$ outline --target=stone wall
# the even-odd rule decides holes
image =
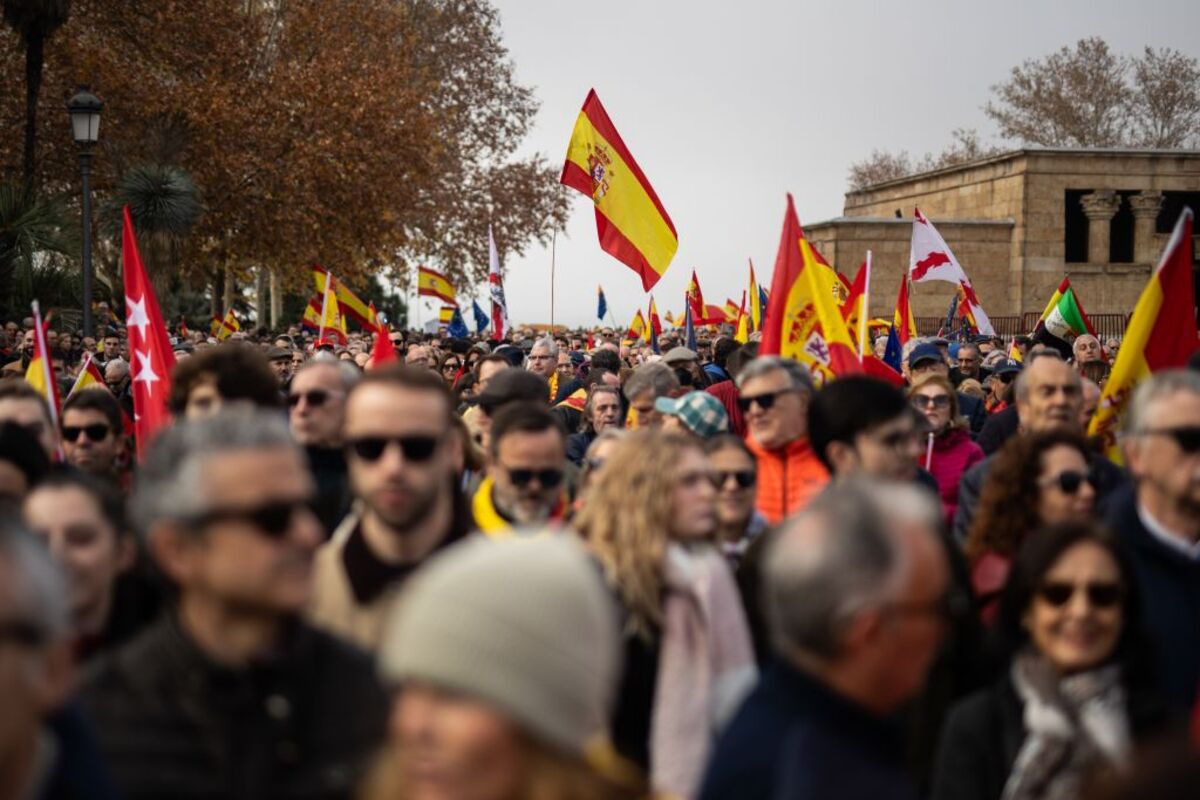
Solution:
[[[830,262],[852,280],[868,249],[872,249],[871,316],[890,317],[893,313],[901,276],[909,265],[912,219],[860,219],[845,217],[804,227],[806,235]],[[985,309],[991,313],[1007,313],[1000,310],[1006,290],[1006,281],[1012,226],[1011,221],[958,221],[933,218],[934,223],[968,273]],[[947,282],[927,282],[912,287],[911,300],[915,316],[943,316],[956,288]]]

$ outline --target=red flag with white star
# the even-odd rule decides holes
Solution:
[[[128,205],[123,208],[123,234],[122,243],[126,320],[131,367],[131,389],[134,401],[134,422],[138,459],[142,459],[156,432],[170,421],[167,405],[171,375],[175,362],[164,322],[151,284],[147,276],[138,250]]]

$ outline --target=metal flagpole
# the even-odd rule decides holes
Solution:
[[[554,326],[555,316],[555,283],[556,261],[556,230],[552,232],[552,248],[550,294],[550,332],[552,336],[555,330]]]

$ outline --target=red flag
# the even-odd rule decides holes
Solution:
[[[131,389],[134,401],[135,430],[139,460],[143,457],[155,433],[170,421],[167,401],[175,360],[157,300],[140,258],[128,205],[123,207],[123,234],[122,247],[127,330],[131,365]]]
[[[369,365],[369,369],[375,369],[398,360],[398,356],[391,342],[389,328],[379,319],[372,302],[370,306],[371,317],[377,321],[376,336]]]

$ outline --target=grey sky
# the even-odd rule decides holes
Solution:
[[[709,303],[741,298],[749,257],[762,281],[769,284],[788,190],[794,194],[802,224],[840,215],[849,164],[878,148],[922,153],[941,150],[955,127],[975,127],[991,142],[997,137],[981,108],[1011,66],[1091,35],[1103,36],[1116,51],[1133,54],[1149,43],[1199,55],[1200,1],[1154,0],[1138,3],[1103,0],[1010,0],[1004,3],[926,0],[890,3],[849,0],[712,3],[617,0],[589,3],[537,0],[495,0],[518,80],[533,87],[542,106],[524,151],[542,153],[559,166],[587,90],[593,86],[674,221],[680,240],[679,252],[654,292],[660,313],[682,310],[684,288],[694,266]],[[637,275],[598,248],[591,202],[574,192],[567,234],[557,239],[556,322],[595,325],[595,288],[601,283],[621,326],[646,302]],[[537,248],[521,259],[506,259],[510,318],[520,322],[549,322],[549,249]],[[838,264],[851,274],[858,264]]]

